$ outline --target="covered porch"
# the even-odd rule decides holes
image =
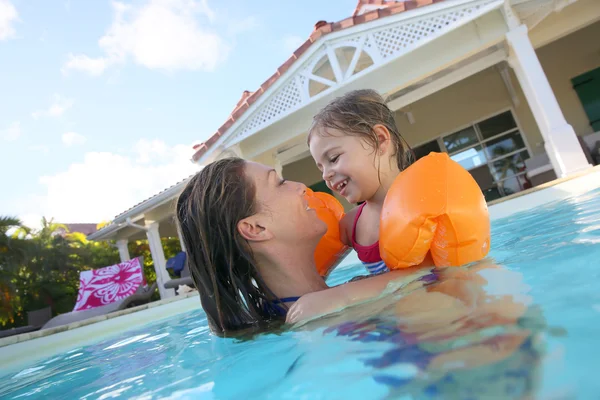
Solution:
[[[175,290],[171,288],[166,288],[165,283],[169,282],[171,278],[166,267],[166,260],[161,238],[179,238],[182,251],[186,251],[175,222],[174,213],[176,198],[184,188],[188,178],[136,205],[130,209],[116,216],[110,224],[87,237],[89,240],[108,241],[115,241],[119,251],[121,262],[125,261],[130,259],[128,243],[135,240],[143,240],[147,238],[157,279],[157,284],[161,299],[167,299],[175,296]]]
[[[271,165],[287,179],[300,181],[315,189],[328,191],[308,151],[306,136],[313,115],[330,100],[350,90],[372,87],[388,98],[388,105],[395,112],[399,130],[419,157],[431,151],[446,151],[475,177],[489,202],[555,179],[568,176],[586,169],[597,163],[593,153],[600,134],[593,107],[586,104],[586,97],[576,86],[581,77],[599,70],[600,60],[596,38],[600,36],[600,9],[594,0],[580,0],[563,8],[550,0],[498,1],[444,1],[410,9],[393,5],[370,11],[359,6],[353,17],[336,23],[318,22],[309,40],[256,92],[245,92],[230,118],[216,134],[197,149],[194,160],[203,164],[218,158],[234,155]],[[340,199],[347,208],[353,206]]]

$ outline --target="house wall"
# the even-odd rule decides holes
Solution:
[[[512,109],[533,155],[543,152],[543,139],[515,75],[510,69],[510,76],[518,101],[518,105],[514,105],[497,67],[491,67],[406,107],[402,111],[411,111],[415,120],[415,124],[410,124],[406,116],[399,110],[396,114],[396,121],[400,132],[411,146],[417,146],[443,135],[454,132],[471,123],[485,118],[508,108]],[[538,49],[538,56],[567,121],[572,125],[576,133],[581,136],[592,133],[592,128],[576,93],[571,84],[571,78],[596,68],[600,67],[600,31],[600,21]]]
[[[600,21],[593,24],[543,47],[537,50],[538,56],[567,121],[571,124],[578,135],[582,136],[593,132],[589,120],[577,95],[571,84],[571,79],[577,76],[594,69],[600,67]],[[600,4],[595,5],[600,9]]]
[[[511,76],[512,81],[520,103],[515,107],[500,74],[496,68],[492,67],[478,73],[468,78],[407,106],[402,110],[411,112],[414,119],[414,124],[410,124],[407,117],[400,111],[396,112],[395,118],[400,132],[409,144],[414,147],[439,137],[456,131],[474,122],[491,116],[512,107],[515,116],[531,149],[534,154],[543,151],[542,137],[518,84],[515,76]]]
[[[551,13],[545,18],[529,32],[530,39],[536,49],[546,45],[596,22],[600,21],[600,8],[597,0],[578,0],[557,12]]]

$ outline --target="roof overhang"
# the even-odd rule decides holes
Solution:
[[[184,189],[191,177],[181,181],[156,195],[140,203],[115,217],[113,221],[108,225],[88,236],[88,240],[97,240],[97,241],[118,239],[123,230],[132,228],[132,224],[147,218],[152,212],[174,201]]]
[[[369,11],[372,1],[359,2],[354,16],[336,23],[319,22],[310,38],[255,92],[246,92],[224,125],[200,147],[193,157],[193,162],[208,163],[218,153],[255,135],[295,114],[300,114],[311,105],[324,104],[324,99],[331,99],[349,89],[366,75],[371,75],[382,68],[432,42],[468,24],[474,25],[484,41],[488,28],[484,16],[498,10],[504,24],[514,14],[518,22],[533,28],[552,13],[558,11],[577,0],[442,0],[414,1],[410,0],[402,3],[397,2],[386,8],[379,8]],[[311,96],[308,89],[309,81],[321,78],[313,76],[313,68],[326,56],[333,62],[335,50],[344,47],[353,47],[368,54],[373,61],[373,65],[354,74],[340,74],[334,65],[335,81],[319,80],[331,86],[322,92]],[[385,94],[394,93],[386,90]]]
[[[309,45],[293,63],[288,63],[285,70],[271,78],[273,82],[263,91],[262,87],[251,95],[244,104],[236,109],[236,113],[204,149],[204,153],[195,158],[200,163],[204,163],[217,148],[226,148],[239,143],[281,120],[306,108],[312,104],[323,104],[323,99],[329,99],[354,83],[429,43],[493,11],[503,7],[505,0],[447,0],[422,7],[416,8],[351,25],[322,35]],[[373,64],[357,73],[345,74],[336,73],[335,82],[326,82],[313,74],[314,67],[326,56],[334,66],[335,50],[343,47],[366,53],[372,59]],[[326,90],[311,96],[309,92],[309,83],[316,80],[331,84]],[[367,17],[374,12],[361,15]]]

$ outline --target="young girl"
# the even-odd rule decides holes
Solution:
[[[401,136],[396,125],[393,113],[387,106],[383,98],[373,90],[356,90],[334,100],[316,115],[308,136],[308,143],[312,157],[323,174],[323,178],[329,188],[347,199],[351,203],[363,203],[346,214],[340,223],[341,240],[355,250],[368,271],[372,274],[388,271],[379,253],[379,222],[384,199],[395,178],[415,160],[412,150]],[[432,265],[430,260],[426,259],[425,263]]]

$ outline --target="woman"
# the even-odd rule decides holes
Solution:
[[[283,321],[293,323],[373,297],[381,293],[390,280],[417,274],[424,275],[426,271],[414,269],[396,271],[329,289],[315,268],[314,251],[321,237],[325,234],[327,227],[308,206],[305,197],[306,185],[284,180],[270,167],[236,158],[228,158],[211,163],[193,177],[179,197],[177,204],[177,217],[187,252],[190,271],[200,294],[202,306],[206,313],[212,330],[222,336],[249,329],[262,329],[272,321]]]

